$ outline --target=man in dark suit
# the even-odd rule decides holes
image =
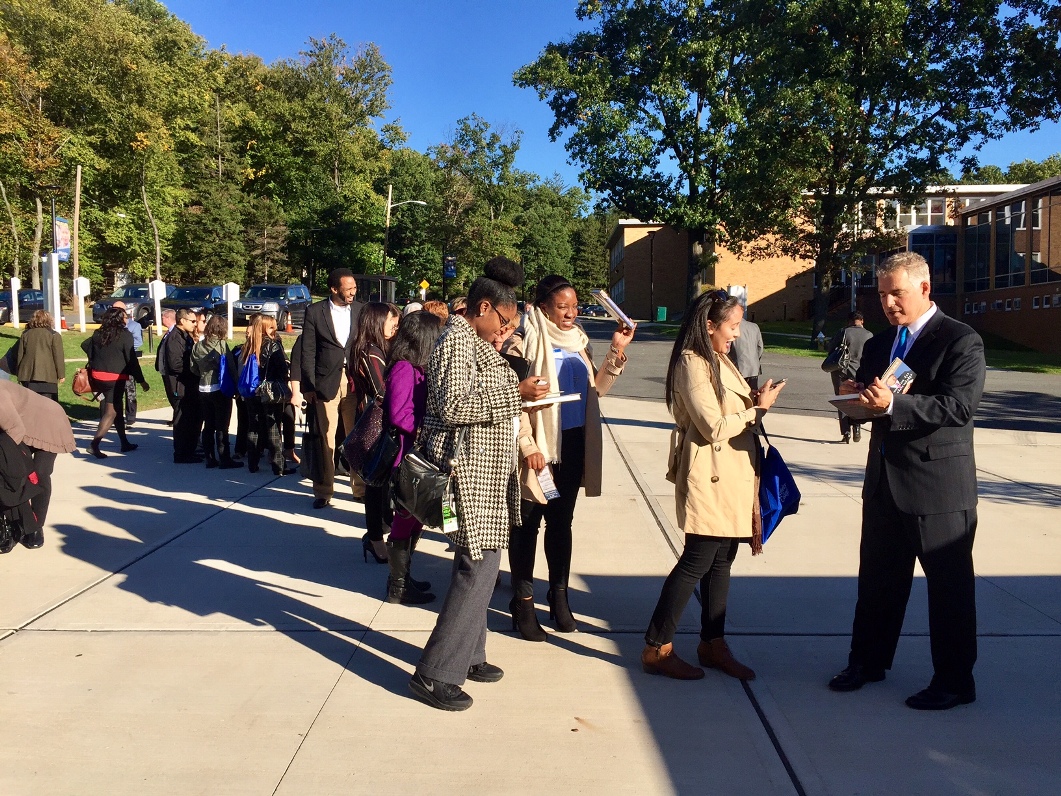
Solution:
[[[973,418],[984,387],[986,368],[982,339],[972,328],[943,314],[931,300],[928,263],[918,255],[908,252],[893,256],[878,267],[878,293],[892,328],[867,341],[855,380],[842,384],[844,394],[860,393],[860,401],[875,410],[863,494],[863,519],[858,590],[848,667],[829,682],[831,690],[856,691],[866,683],[882,681],[893,660],[911,588],[915,558],[921,563],[927,582],[933,678],[927,688],[905,700],[908,706],[922,710],[943,710],[975,701],[973,670],[977,652],[972,548],[977,521],[977,486],[973,444]],[[895,357],[900,358],[917,374],[907,394],[893,394],[879,378]]]
[[[321,509],[329,505],[334,492],[334,451],[336,430],[340,419],[347,434],[352,429],[356,418],[356,395],[349,387],[357,325],[362,304],[355,301],[357,286],[353,273],[346,268],[332,270],[328,278],[329,298],[307,307],[302,333],[301,370],[301,387],[306,403],[316,406],[316,416],[323,449],[323,480],[314,484],[314,508]],[[351,486],[355,499],[364,495],[364,486],[351,474]]]
[[[201,434],[202,420],[199,401],[198,378],[190,369],[190,354],[195,341],[196,315],[193,310],[182,308],[176,312],[176,325],[167,335],[160,345],[163,378],[172,404],[176,400],[173,419],[173,435],[174,463],[187,464],[201,463],[204,459],[196,454],[196,448]]]

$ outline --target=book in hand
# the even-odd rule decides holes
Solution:
[[[521,404],[524,409],[560,403],[564,403],[582,399],[581,393],[568,393],[566,394],[557,392],[546,394],[543,398],[532,401],[525,401]]]
[[[603,289],[595,289],[590,292],[604,308],[609,315],[623,326],[627,328],[633,329],[636,325]]]
[[[881,377],[881,381],[896,395],[907,393],[916,375],[900,358],[895,358]],[[830,403],[847,416],[855,420],[870,420],[880,416],[882,411],[863,404],[859,401],[860,393],[843,395],[830,399]]]

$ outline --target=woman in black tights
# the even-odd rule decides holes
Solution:
[[[106,312],[98,329],[82,343],[82,348],[88,356],[88,371],[90,386],[94,393],[100,396],[100,420],[90,448],[92,455],[99,459],[108,457],[100,449],[100,443],[113,424],[121,445],[121,452],[126,453],[136,450],[138,446],[129,442],[126,433],[124,410],[125,381],[130,378],[135,379],[143,391],[147,392],[149,388],[135,354],[132,335],[126,328],[125,309],[113,308]]]

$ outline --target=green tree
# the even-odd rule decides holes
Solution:
[[[582,302],[591,303],[591,290],[598,288],[607,288],[609,259],[606,247],[611,232],[618,222],[619,215],[613,211],[609,212],[598,210],[575,221],[575,229],[572,235],[572,283]]]
[[[572,247],[572,237],[576,221],[585,203],[584,194],[579,190],[567,190],[559,180],[554,178],[531,186],[527,189],[522,210],[516,218],[516,224],[523,234],[518,246],[520,258],[526,272],[528,288],[532,289],[541,278],[550,274],[558,274],[569,278],[573,278]]]
[[[964,184],[983,184],[1034,183],[1061,175],[1061,153],[1050,156],[1041,161],[1027,159],[1017,162],[1012,162],[1006,170],[996,165],[987,165],[970,168],[963,172],[960,182]]]
[[[516,85],[536,89],[556,117],[549,133],[554,140],[568,132],[566,147],[573,161],[583,168],[580,178],[587,189],[601,194],[624,213],[648,220],[660,221],[690,232],[688,283],[691,296],[708,280],[716,246],[754,239],[771,228],[776,212],[788,206],[787,198],[799,188],[791,181],[787,162],[762,149],[754,135],[747,105],[752,98],[764,99],[770,86],[748,46],[759,21],[738,16],[741,4],[715,3],[699,0],[587,0],[578,4],[579,19],[595,21],[595,27],[560,43],[550,43],[536,61],[515,72]],[[758,170],[760,181],[746,179],[752,170]]]

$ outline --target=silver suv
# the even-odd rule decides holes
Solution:
[[[257,313],[273,316],[277,319],[277,326],[282,330],[290,319],[293,326],[302,326],[307,308],[312,301],[309,289],[301,284],[261,284],[250,287],[244,296],[232,304],[233,314],[233,323],[246,323],[250,316]]]

